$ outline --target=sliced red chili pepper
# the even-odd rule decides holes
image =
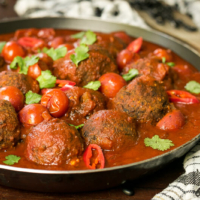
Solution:
[[[133,52],[134,53],[140,52],[138,51],[141,49],[143,41],[143,39],[144,38],[140,37],[130,43],[126,49],[128,49],[128,50]]]
[[[167,90],[168,97],[169,95],[169,100],[172,102],[187,104],[190,104],[199,103],[199,100],[197,99],[198,98],[189,93],[185,91],[177,90],[169,90],[168,92]]]
[[[96,169],[98,167],[100,169],[104,168],[105,166],[105,160],[101,147],[95,144],[90,144],[86,149],[83,155],[83,159],[87,167],[91,169]],[[93,149],[97,151],[98,154],[97,155],[93,162],[91,162],[91,159],[93,155],[92,150],[93,152]]]
[[[36,47],[43,46],[44,46],[44,41],[40,39],[32,37],[23,37],[19,39],[18,42],[21,46],[25,47],[29,47],[32,48],[38,46]]]
[[[56,80],[56,85],[57,83],[60,88],[61,86],[60,90],[65,91],[70,90],[68,89],[74,88],[72,87],[76,85],[76,83],[75,82],[67,80]]]

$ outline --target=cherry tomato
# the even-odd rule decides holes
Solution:
[[[68,51],[65,57],[65,59],[71,60],[70,57],[72,54],[75,54],[75,49],[71,49],[73,50]]]
[[[107,73],[103,75],[99,78],[99,80],[101,83],[100,91],[106,96],[106,97],[111,98],[115,97],[118,92],[121,88],[127,84],[125,80],[119,75],[114,73]]]
[[[72,44],[66,43],[65,44],[59,45],[58,48],[60,47],[64,47],[63,46],[67,48],[67,51],[69,51],[75,48]]]
[[[28,73],[28,75],[32,77],[34,79],[38,78],[41,74],[42,71],[38,64],[38,63],[33,64],[35,65],[29,66]]]
[[[43,115],[42,117],[43,112],[48,112],[47,108],[46,108],[40,104],[32,104],[25,106],[19,113],[19,118],[20,122],[24,124],[25,125],[36,125],[40,123],[44,120]]]
[[[43,95],[53,90],[54,89],[49,89],[45,88],[41,90],[41,94]]]
[[[119,38],[124,42],[127,44],[129,44],[131,41],[131,37],[124,32],[125,31],[122,31],[118,32],[114,32],[113,34],[114,36]]]
[[[48,92],[44,95],[43,95],[41,100],[41,104],[47,108],[52,116],[55,117],[59,117],[63,116],[66,112],[67,111],[69,102],[67,97],[65,93],[62,91],[58,89],[54,89]]]
[[[9,101],[13,106],[17,112],[21,110],[23,108],[24,104],[24,96],[22,92],[16,87],[12,86],[8,86],[0,88],[0,99],[3,99]]]
[[[42,28],[44,29],[40,29],[37,35],[39,37],[44,39],[49,38],[47,39],[52,39],[54,37],[55,33],[54,29],[50,28]]]
[[[161,129],[164,130],[173,130],[181,128],[185,123],[185,119],[182,113],[178,110],[175,110],[167,114],[158,122],[156,126]]]
[[[62,37],[55,37],[54,39],[49,42],[49,45],[54,48],[56,48],[60,45],[64,43],[64,38]]]
[[[155,56],[156,55],[159,59],[160,60],[162,61],[163,56],[166,60],[166,62],[168,62],[172,61],[172,57],[171,50],[159,49],[157,49],[153,52]]]
[[[7,42],[5,46],[4,46],[2,50],[2,54],[4,58],[7,62],[12,62],[15,57],[18,56],[24,57],[25,56],[25,52],[23,48],[17,43],[13,41],[9,41],[11,42]]]
[[[31,48],[33,50],[41,49],[46,46],[45,42],[42,40],[37,38],[31,37],[23,37],[19,39],[18,42],[20,45],[26,48]]]
[[[128,50],[133,52],[134,53],[135,53],[139,52],[142,46],[143,40],[143,39],[144,38],[140,37],[130,43],[126,49],[128,49]]]
[[[121,70],[129,63],[130,63],[133,58],[134,54],[133,52],[126,49],[122,50],[117,56],[117,64],[120,70]]]

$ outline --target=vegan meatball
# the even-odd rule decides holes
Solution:
[[[164,89],[162,85],[157,82],[153,77],[147,75],[143,75],[137,78],[136,78],[132,81],[126,86],[123,87],[117,94],[113,100],[114,106],[117,110],[125,112],[130,116],[139,121],[140,122],[145,122],[149,121],[153,124],[159,121],[167,112],[171,110],[171,107],[168,98],[167,94]]]
[[[40,89],[37,81],[32,79],[30,76],[11,71],[4,71],[0,73],[0,88],[6,86],[14,86],[21,90],[22,93],[24,94],[31,90],[35,93],[38,93]]]
[[[36,163],[43,165],[57,165],[67,163],[72,159],[76,158],[84,151],[84,146],[81,138],[78,131],[73,127],[69,126],[65,121],[57,118],[53,118],[48,121],[46,120],[36,126],[31,128],[29,133],[26,139],[26,146],[25,155],[27,159]]]
[[[55,61],[54,64],[54,70],[53,72],[55,76],[59,79],[63,79],[70,80],[76,82],[78,86],[83,86],[92,81],[98,80],[101,76],[102,75],[108,72],[111,72],[118,73],[118,69],[113,58],[110,56],[106,49],[103,48],[97,45],[93,45],[89,46],[89,58],[88,58],[84,60],[79,63],[78,67],[71,61],[69,57],[62,58]]]
[[[67,122],[71,124],[71,123],[76,125],[83,124],[84,124],[87,119],[94,113],[100,110],[102,110],[106,108],[106,102],[105,98],[100,92],[89,89],[77,87],[73,87],[73,88],[65,92],[67,96],[70,101],[68,110],[64,117]]]
[[[84,138],[87,145],[92,144],[96,144],[100,146],[101,146],[101,148],[105,150],[120,151],[121,148],[126,148],[127,149],[135,145],[137,138],[137,136],[135,128],[135,123],[131,117],[130,117],[125,113],[113,110],[103,110],[97,112],[93,114],[89,120],[87,120],[82,130],[82,135]]]
[[[0,58],[0,68],[2,68],[3,67],[5,62],[3,57],[1,55]]]
[[[20,127],[16,112],[14,108],[9,101],[4,100],[0,100],[0,149],[3,149],[8,148],[14,146],[19,139],[20,137]]]

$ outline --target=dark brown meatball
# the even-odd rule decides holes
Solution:
[[[3,57],[1,55],[0,58],[0,68],[2,68],[3,67],[5,62]]]
[[[84,151],[84,146],[81,138],[79,132],[75,128],[70,126],[63,120],[54,118],[49,120],[50,121],[45,120],[41,123],[36,126],[31,128],[29,133],[26,139],[26,145],[25,155],[27,159],[36,163],[43,165],[57,165],[70,162],[70,160],[78,157]]]
[[[5,100],[0,100],[0,149],[4,149],[7,148],[14,146],[19,139],[20,137],[20,128],[18,119],[14,108],[11,104],[11,103]]]
[[[173,88],[173,76],[171,68],[166,64],[161,63],[156,57],[152,57],[148,58],[143,58],[129,64],[124,68],[122,74],[126,74],[131,69],[137,69],[141,75],[149,75],[153,77],[158,81],[161,82],[161,81],[163,82],[166,89],[170,89]]]
[[[78,67],[68,58],[63,58],[59,59],[54,62],[54,72],[53,72],[56,77],[60,79],[65,79],[70,80],[76,82],[78,86],[83,86],[90,82],[90,81],[94,81],[99,79],[101,75],[106,74],[104,73],[111,72],[118,73],[118,69],[113,59],[109,54],[106,49],[104,49],[101,47],[97,45],[93,45],[89,46],[89,58],[88,58],[84,60],[79,63]]]
[[[68,123],[77,125],[82,124],[84,124],[87,119],[94,113],[100,110],[102,110],[106,108],[106,102],[105,98],[100,92],[89,89],[77,87],[73,87],[73,88],[65,92],[70,102],[69,103],[69,107],[67,112],[64,117],[64,118]]]
[[[38,63],[42,71],[49,70],[51,70],[52,72],[53,68],[53,59],[46,54],[44,53],[38,53],[37,55],[39,58],[39,63]]]
[[[123,111],[127,113],[127,114],[140,122],[144,122],[149,121],[153,123],[153,124],[158,121],[171,109],[167,94],[164,89],[162,85],[157,82],[154,78],[150,76],[143,75],[141,76],[136,78],[132,81],[126,86],[123,87],[117,94],[113,100],[114,106],[117,110]]]
[[[31,90],[35,93],[38,93],[40,89],[39,88],[38,82],[27,75],[16,73],[18,72],[8,71],[4,71],[0,73],[0,88],[6,86],[14,86],[21,90],[22,93],[24,94]]]
[[[106,150],[119,151],[122,149],[128,149],[133,146],[135,145],[137,139],[137,135],[135,127],[135,123],[131,117],[130,117],[125,113],[113,110],[103,110],[97,112],[93,114],[89,120],[87,120],[82,130],[82,135],[87,145],[91,144],[95,144],[100,145],[102,149]]]

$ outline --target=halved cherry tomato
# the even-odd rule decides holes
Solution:
[[[17,112],[21,110],[23,108],[24,104],[24,96],[22,92],[16,87],[12,86],[8,86],[0,88],[0,99],[3,99],[9,101],[13,106]]]
[[[120,70],[122,70],[126,65],[132,61],[134,54],[133,52],[128,50],[129,49],[125,49],[121,51],[117,56],[117,64]]]
[[[185,119],[182,113],[178,110],[175,110],[171,112],[165,115],[165,116],[155,125],[159,128],[163,130],[173,130],[181,128],[185,123]]]
[[[128,49],[128,50],[133,52],[134,53],[135,53],[139,52],[142,46],[143,40],[143,39],[144,38],[140,37],[130,43],[126,49]]]
[[[166,62],[168,62],[172,61],[172,55],[171,50],[168,49],[168,50],[163,49],[159,48],[160,49],[156,49],[153,53],[154,53],[154,56],[155,54],[157,58],[158,56],[159,60],[162,60],[163,56],[166,60]]]
[[[68,89],[74,88],[72,87],[76,85],[76,83],[75,82],[67,80],[58,80],[57,78],[56,83],[56,85],[57,83],[60,88],[61,86],[60,90],[65,91],[70,90]]]
[[[113,32],[112,34],[116,37],[120,38],[121,40],[127,44],[129,44],[131,41],[131,37],[128,35],[123,31],[118,31],[120,32]]]
[[[40,123],[44,120],[43,115],[42,117],[43,112],[48,112],[47,108],[46,108],[40,104],[32,104],[25,106],[19,113],[19,118],[20,122],[24,124],[25,125],[36,125]]]
[[[90,144],[86,149],[83,155],[83,159],[87,167],[91,169],[95,169],[97,168],[101,169],[105,167],[105,160],[101,147],[95,144]],[[93,150],[96,151],[96,155],[97,154],[94,159],[92,159],[93,155]]]
[[[64,92],[59,89],[53,89],[42,96],[41,103],[44,106],[49,110],[50,114],[54,117],[59,117],[63,116],[66,112],[68,108],[69,101],[68,98]]]
[[[106,97],[111,98],[115,97],[118,92],[121,88],[127,84],[125,80],[119,75],[114,73],[107,73],[103,75],[99,78],[99,80],[101,83],[100,91],[106,96]]]
[[[12,62],[15,57],[18,56],[24,57],[25,55],[26,54],[24,49],[17,43],[13,41],[9,41],[11,42],[7,42],[3,48],[2,50],[2,54],[4,58],[7,62]]]
[[[41,74],[42,71],[38,64],[38,63],[33,64],[35,65],[29,66],[28,71],[28,75],[32,77],[34,79],[38,78]]]
[[[41,49],[46,46],[45,42],[42,40],[37,38],[31,37],[23,37],[19,39],[18,42],[20,45],[26,48],[30,48],[34,50],[39,49]]]
[[[169,95],[169,100],[172,102],[180,103],[185,104],[190,104],[199,103],[199,100],[193,95],[185,91],[177,90],[169,90],[168,92],[167,90],[168,97]]]

